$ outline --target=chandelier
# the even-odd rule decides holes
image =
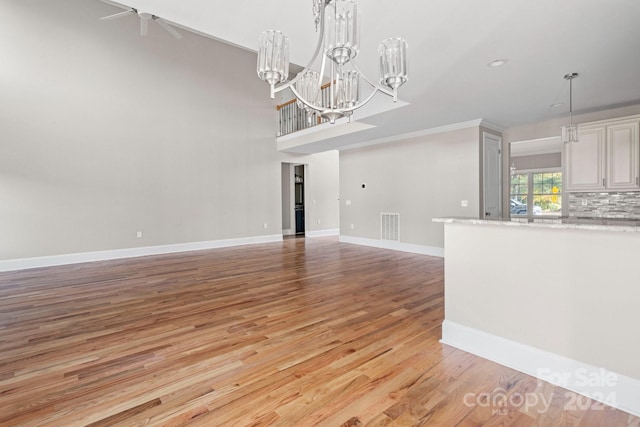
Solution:
[[[312,0],[316,31],[319,29],[318,41],[314,54],[306,67],[291,81],[287,82],[289,70],[289,41],[287,36],[280,31],[268,30],[262,33],[259,42],[257,72],[259,77],[271,85],[271,98],[284,89],[290,88],[297,99],[297,106],[311,113],[318,113],[332,123],[339,118],[351,116],[355,110],[367,104],[377,92],[384,93],[397,101],[397,89],[407,81],[407,42],[400,38],[388,38],[379,44],[380,66],[379,84],[373,83],[360,71],[355,61],[360,49],[360,10],[354,0]],[[373,90],[365,99],[360,100],[360,79],[364,80]],[[328,87],[329,97],[321,96],[324,81]],[[319,71],[313,70],[320,54],[322,55]]]
[[[577,126],[573,125],[572,118],[572,80],[578,77],[578,73],[572,73],[564,76],[564,79],[569,80],[570,86],[569,124],[562,127],[562,143],[574,143],[578,142],[578,131]]]

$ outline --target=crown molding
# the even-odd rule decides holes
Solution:
[[[480,126],[490,130],[492,130],[501,134],[504,130],[505,129],[496,124],[492,122],[490,122],[484,119],[481,119],[481,121]]]
[[[361,142],[348,145],[338,148],[339,151],[354,149],[369,146],[402,141],[415,138],[469,128],[479,127],[483,127],[487,129],[502,133],[503,129],[496,125],[481,119],[473,120],[436,127],[382,138],[374,140]]]

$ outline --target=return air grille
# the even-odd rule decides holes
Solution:
[[[381,235],[381,239],[384,240],[399,241],[399,213],[380,213]]]

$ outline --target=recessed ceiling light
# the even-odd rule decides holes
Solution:
[[[505,59],[496,59],[498,60],[491,61],[491,62],[487,64],[487,66],[492,67],[499,67],[505,64],[508,61]]]
[[[556,108],[560,107],[564,105],[565,104],[561,102],[559,103],[555,103],[550,105],[550,108]]]

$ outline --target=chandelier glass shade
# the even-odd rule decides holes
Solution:
[[[289,70],[289,42],[287,36],[278,31],[269,30],[262,33],[259,43],[257,73],[260,78],[270,84],[272,98],[280,91],[290,88],[297,99],[297,106],[309,112],[317,112],[332,123],[339,118],[351,115],[354,111],[369,102],[377,92],[381,92],[397,100],[397,89],[407,81],[407,42],[400,38],[385,39],[380,45],[378,51],[380,58],[380,75],[379,84],[373,83],[362,74],[355,62],[360,49],[360,10],[354,0],[313,0],[313,8],[315,21],[319,34],[316,50],[308,64],[295,78],[287,82]],[[372,89],[365,99],[360,99],[361,79]],[[328,88],[329,97],[321,97],[322,88]],[[319,62],[319,72],[312,69]]]
[[[259,40],[259,50],[258,65],[257,69],[259,77],[273,86],[278,83],[286,81],[289,71],[289,41],[287,36],[278,31],[271,30],[263,32]]]
[[[390,38],[383,41],[379,47],[380,61],[380,83],[395,89],[404,84],[407,80],[407,44],[402,38]]]
[[[321,90],[319,73],[312,70],[307,70],[295,84],[298,93],[304,98],[309,100],[315,104],[319,101],[320,90]],[[313,111],[299,100],[296,100],[297,106],[301,109],[311,112]]]
[[[562,127],[562,142],[566,144],[569,143],[574,143],[578,142],[578,130],[577,126],[573,124],[572,119],[572,83],[573,79],[578,77],[578,73],[572,73],[564,76],[565,80],[569,80],[570,86],[570,93],[569,124]]]

